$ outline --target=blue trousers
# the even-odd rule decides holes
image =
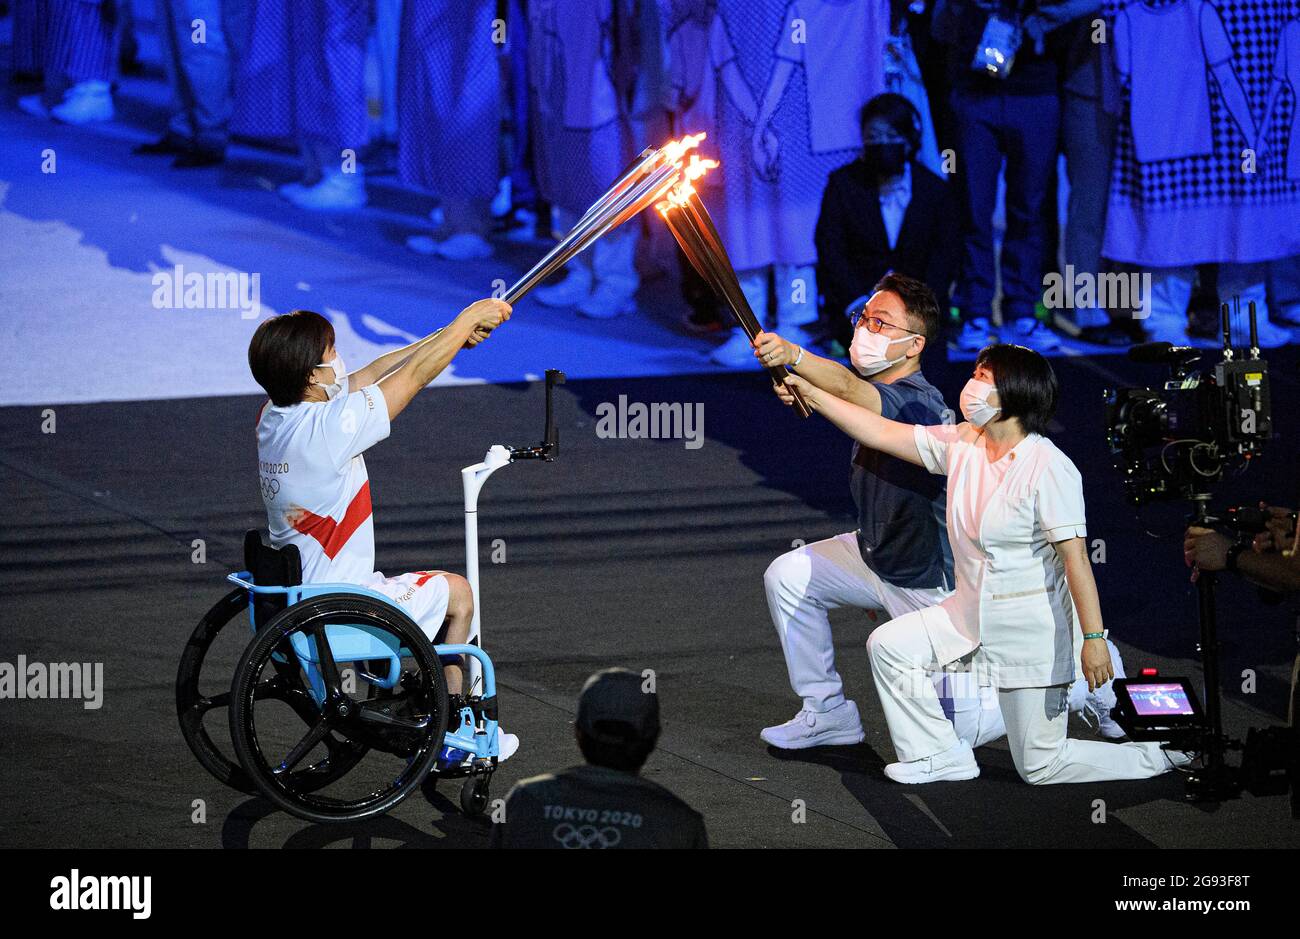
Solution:
[[[1044,206],[1056,158],[1061,109],[1057,94],[1036,95],[972,92],[958,88],[952,93],[959,171],[964,175],[960,270],[953,299],[966,318],[991,315],[994,296],[996,264],[993,219],[996,208],[999,174],[1005,161],[1006,202],[1005,207],[1006,227],[1001,250],[1002,318],[1004,322],[1033,315],[1043,290],[1043,259],[1047,232]]]
[[[249,26],[247,3],[243,0],[165,0],[159,6],[161,43],[163,58],[175,97],[175,112],[169,123],[169,131],[205,149],[224,150],[228,139],[228,126],[233,108],[233,82],[237,58],[246,50]],[[196,19],[204,25],[203,42],[194,42]]]

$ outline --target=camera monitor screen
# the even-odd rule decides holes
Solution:
[[[1153,681],[1146,683],[1128,683],[1126,689],[1136,715],[1144,717],[1177,716],[1195,716],[1197,712],[1194,704],[1190,699],[1187,690],[1182,683]]]

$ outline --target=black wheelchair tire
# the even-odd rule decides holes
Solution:
[[[448,715],[447,693],[441,665],[429,639],[413,621],[396,607],[361,594],[335,593],[307,599],[279,613],[264,626],[245,650],[232,680],[229,714],[231,736],[237,758],[259,793],[281,809],[307,821],[324,824],[357,821],[386,813],[421,785],[434,766],[443,741]],[[370,623],[400,635],[403,645],[410,650],[426,683],[430,725],[420,732],[428,738],[390,789],[350,804],[315,793],[320,787],[296,790],[280,783],[258,745],[254,717],[255,691],[261,672],[277,648],[292,633],[301,631],[304,624],[318,623],[321,628],[333,620],[348,623]]]

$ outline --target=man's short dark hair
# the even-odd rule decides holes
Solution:
[[[577,732],[577,741],[584,758],[589,764],[630,772],[638,772],[653,751],[657,741],[657,734],[648,738],[642,737],[635,728],[626,723],[609,721],[597,721],[595,728],[601,739],[586,734],[579,728]]]
[[[259,325],[250,342],[248,353],[249,366],[255,380],[261,385],[276,406],[289,406],[302,401],[313,371],[335,340],[334,329],[328,320],[319,314],[308,310],[297,310],[268,319]]]
[[[1048,424],[1055,414],[1058,398],[1058,383],[1054,371],[1046,358],[1037,352],[1024,346],[1009,344],[999,344],[985,347],[977,356],[976,367],[987,367],[993,374],[1001,409],[999,419],[1018,417],[1024,430],[1029,433],[1046,434]]]
[[[927,348],[939,339],[941,328],[941,322],[938,304],[934,293],[924,282],[897,272],[890,272],[880,279],[873,288],[873,292],[887,291],[896,295],[902,300],[906,314],[912,322],[911,329],[924,336]]]

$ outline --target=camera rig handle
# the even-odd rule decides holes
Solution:
[[[545,375],[545,418],[544,435],[542,443],[536,446],[510,448],[510,456],[512,460],[527,459],[540,459],[552,463],[558,454],[559,443],[553,403],[553,392],[556,385],[564,384],[566,380],[565,372],[555,369],[547,369]]]

